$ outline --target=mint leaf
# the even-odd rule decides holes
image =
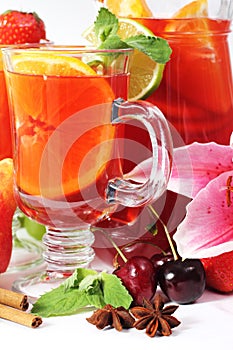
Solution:
[[[129,48],[129,45],[125,42],[116,34],[114,35],[112,35],[107,38],[106,39],[106,40],[101,43],[98,48],[101,49],[122,49]]]
[[[141,34],[139,35],[133,36],[124,40],[126,44],[130,47],[138,50],[144,53],[150,57],[150,58],[156,62],[164,64],[169,61],[171,53],[171,49],[167,41],[162,38],[153,36],[145,36]]]
[[[87,299],[89,303],[89,305],[92,305],[96,307],[97,308],[101,308],[105,306],[106,304],[103,293],[101,279],[99,278],[94,280],[91,289],[90,287],[85,291]]]
[[[128,309],[133,299],[122,284],[120,279],[115,275],[104,272],[98,273],[94,270],[80,268],[74,271],[73,275],[58,287],[42,295],[33,305],[32,312],[33,313],[46,317],[67,315],[77,313],[81,311],[86,307],[92,307],[101,308],[108,304],[115,306],[113,307],[123,306]]]
[[[95,292],[96,286],[98,286],[100,282],[99,279],[99,274],[95,273],[97,274],[92,275],[88,275],[80,282],[79,286],[79,290],[84,290],[94,294]]]
[[[115,275],[103,272],[101,273],[102,281],[102,286],[103,290],[104,300],[106,304],[110,304],[115,307],[123,306],[127,309],[128,309],[133,300],[133,299],[127,290],[123,285],[120,279]]]
[[[39,298],[33,306],[31,312],[35,314],[38,314],[43,317],[59,316],[72,314],[85,307],[90,304],[89,303],[88,299],[85,293],[73,288],[69,290],[65,290],[64,286],[62,285],[46,293]]]
[[[149,56],[153,60],[158,63],[164,64],[168,62],[172,51],[168,43],[165,39],[159,37],[153,36],[146,36],[142,34],[129,37],[123,40],[117,34],[119,27],[119,22],[116,16],[107,9],[103,7],[99,10],[95,23],[94,21],[94,30],[97,40],[99,44],[98,49],[114,49],[133,48],[138,50]]]
[[[101,8],[99,12],[95,22],[94,21],[95,27],[95,34],[98,41],[98,42],[102,42],[106,40],[109,36],[114,35],[117,33],[119,26],[117,17],[113,14],[107,9],[105,8]]]
[[[79,268],[77,269],[76,269],[72,275],[63,282],[63,286],[65,287],[65,291],[66,290],[73,287],[78,287],[81,281],[86,277],[90,275],[97,275],[97,272],[93,270],[89,269]]]

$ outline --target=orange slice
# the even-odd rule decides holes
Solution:
[[[208,0],[196,0],[189,3],[176,12],[173,16],[173,18],[188,18],[203,17],[207,17],[208,15]]]
[[[147,4],[145,0],[99,0],[99,2],[104,4],[109,10],[117,16],[122,17],[152,17],[153,15]]]
[[[189,3],[183,7],[174,14],[172,18],[176,20],[177,18],[180,21],[171,21],[171,23],[166,26],[166,32],[173,32],[173,31],[193,34],[198,32],[200,35],[193,35],[193,41],[197,43],[198,42],[205,47],[212,48],[212,40],[204,34],[208,33],[209,28],[208,23],[208,0],[196,0]]]
[[[29,53],[17,55],[13,61],[15,73],[7,73],[8,80],[13,88],[11,94],[18,131],[18,156],[17,183],[21,190],[32,195],[42,195],[48,198],[58,198],[63,195],[70,196],[94,183],[104,170],[103,165],[111,158],[115,128],[110,124],[111,108],[111,103],[115,96],[108,82],[103,77],[99,76],[87,65],[76,58],[45,53]]]
[[[16,55],[13,60],[13,64],[14,72],[18,72],[22,74],[49,75],[69,76],[86,75],[96,75],[96,73],[91,67],[80,60],[76,58],[43,52],[37,53],[33,52],[33,53],[28,52],[23,54]]]

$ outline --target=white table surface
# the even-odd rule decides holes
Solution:
[[[0,335],[1,343],[8,349],[20,349],[24,350],[31,349],[66,349],[95,349],[152,350],[205,349],[217,350],[222,349],[231,349],[233,345],[233,294],[223,295],[207,291],[195,304],[180,306],[174,315],[181,321],[181,325],[174,329],[171,336],[150,338],[142,331],[132,330],[119,332],[113,330],[99,331],[92,325],[87,322],[85,318],[89,316],[89,313],[70,316],[43,319],[43,323],[38,329],[33,329],[0,319]],[[2,0],[0,4],[0,12],[10,9],[37,11],[46,23],[48,38],[57,43],[81,43],[81,33],[95,18],[96,12],[93,6],[93,0],[68,0],[64,1],[50,0]],[[0,287],[10,289],[12,281],[17,278],[16,274],[10,273],[0,274]]]
[[[192,350],[208,348],[212,350],[227,349],[231,349],[233,342],[233,293],[227,294],[222,294],[206,291],[203,295],[196,303],[189,305],[180,305],[174,315],[181,321],[181,325],[174,329],[172,335],[165,337],[156,336],[155,338],[151,338],[146,335],[144,331],[138,331],[134,329],[126,330],[119,332],[114,329],[108,329],[100,331],[86,321],[86,317],[90,316],[93,312],[87,312],[80,314],[69,316],[47,318],[43,318],[43,323],[40,327],[33,329],[8,321],[0,319],[0,338],[2,344],[10,344],[10,349],[20,349],[24,350],[31,349],[47,348],[47,343],[54,349],[80,349],[80,347],[90,349],[109,349],[113,350],[118,349],[141,350],[145,348],[148,350],[172,350],[185,349]],[[0,287],[10,289],[12,283],[20,274],[11,272],[0,275]]]

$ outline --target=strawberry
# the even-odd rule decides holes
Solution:
[[[207,258],[201,260],[204,266],[206,274],[206,283],[207,287],[212,288],[220,292],[233,292],[233,251],[221,254],[215,257]]]
[[[46,39],[45,27],[44,23],[35,12],[31,13],[22,12],[14,10],[9,10],[0,15],[0,44],[13,44],[34,43],[38,43],[42,39]]]

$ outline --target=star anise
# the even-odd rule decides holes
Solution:
[[[94,325],[99,329],[103,329],[108,326],[113,327],[120,332],[124,327],[125,329],[132,328],[135,321],[135,320],[130,314],[128,310],[121,306],[121,307],[114,308],[112,305],[108,304],[101,309],[96,310],[92,315],[91,317],[85,319],[89,322]]]
[[[130,309],[130,311],[137,320],[135,322],[133,326],[137,329],[141,330],[146,329],[146,334],[151,337],[155,336],[157,332],[162,335],[168,336],[172,333],[171,329],[178,326],[181,323],[172,315],[175,311],[179,307],[175,305],[169,305],[164,308],[164,302],[161,295],[157,293],[153,301],[153,303],[145,299],[144,300],[143,306],[137,306]]]

